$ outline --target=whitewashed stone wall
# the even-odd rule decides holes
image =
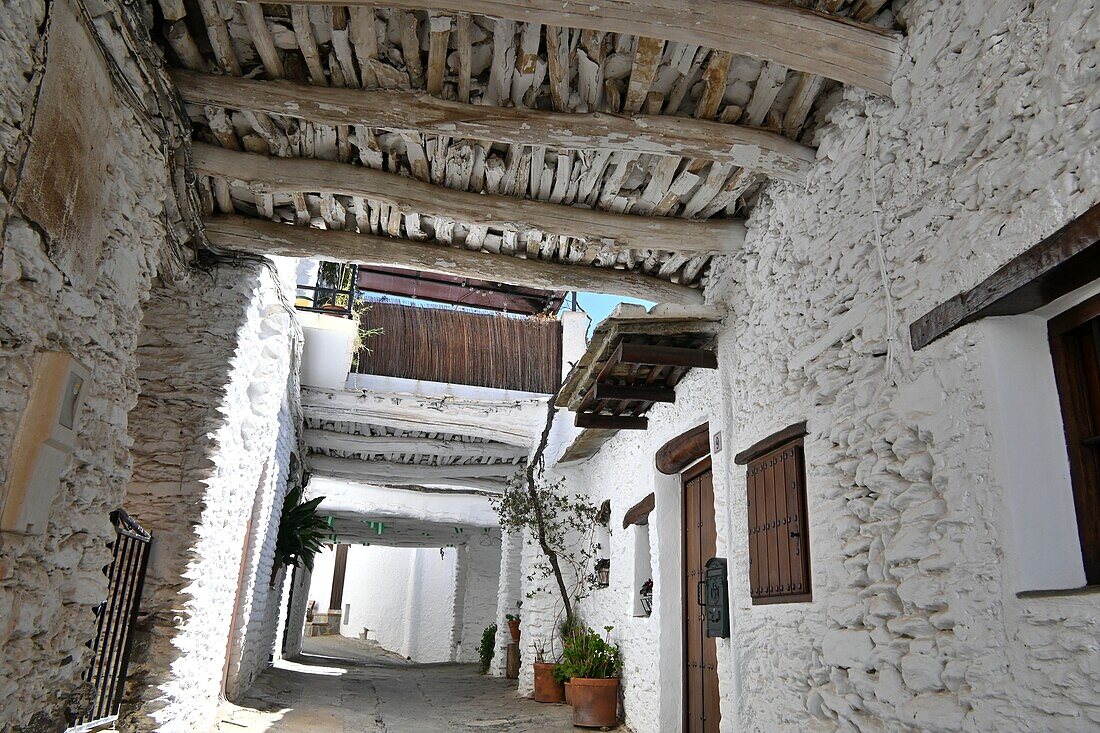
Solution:
[[[263,264],[222,264],[194,280],[155,290],[147,308],[139,352],[142,392],[131,417],[135,474],[127,490],[127,505],[154,537],[131,673],[130,697],[121,717],[124,730],[193,731],[207,728],[233,667],[242,683],[255,673],[273,629],[258,629],[269,612],[266,601],[279,595],[268,589],[274,523],[282,504],[275,497],[285,490],[285,474],[291,441],[285,423],[293,414],[286,408],[296,323],[278,298],[279,284]],[[226,652],[240,633],[232,660]]]
[[[52,241],[11,202],[31,123],[28,110],[40,80],[33,72],[47,6],[39,0],[5,4],[0,12],[0,294],[0,485],[5,484],[15,431],[28,394],[36,350],[67,350],[92,371],[89,396],[81,417],[80,442],[65,473],[46,532],[40,537],[3,536],[0,546],[0,730],[54,730],[64,725],[64,711],[89,660],[85,643],[96,633],[93,609],[105,596],[106,580],[100,569],[111,560],[105,544],[113,538],[108,513],[121,506],[129,469],[127,414],[137,399],[135,350],[143,300],[159,267],[166,278],[173,273],[163,267],[166,246],[162,221],[166,179],[163,159],[153,134],[128,108],[85,109],[84,114],[105,124],[101,145],[113,164],[101,182],[112,205],[109,209],[83,212],[84,217],[101,219],[104,238],[95,282],[74,285],[66,281],[51,254]],[[88,74],[107,76],[100,58],[88,57]],[[82,100],[75,97],[67,101],[78,109]]]
[[[506,673],[506,663],[507,645],[511,643],[511,636],[505,618],[506,614],[518,614],[522,608],[516,605],[522,602],[521,578],[522,550],[522,537],[514,532],[503,533],[501,545],[501,559],[497,593],[497,608],[494,620],[498,626],[495,642],[495,649],[489,672],[492,676],[503,677]],[[521,620],[521,636],[523,625]]]
[[[689,373],[678,387],[676,405],[659,405],[650,411],[650,428],[646,431],[624,431],[603,447],[594,459],[560,471],[568,479],[565,491],[586,493],[595,504],[611,500],[610,540],[603,555],[611,559],[610,586],[593,590],[577,607],[578,620],[603,634],[605,626],[612,626],[610,636],[623,650],[623,706],[627,725],[636,733],[676,730],[680,728],[680,623],[681,613],[680,524],[681,510],[678,478],[665,476],[656,471],[653,456],[666,441],[707,421],[715,431],[727,418],[717,373],[698,370]],[[650,617],[635,616],[635,528],[622,529],[623,514],[651,492],[655,494],[655,508],[648,521],[651,573],[654,583],[654,610]],[[524,625],[533,638],[549,639],[560,619],[560,604],[553,598],[525,599]],[[726,553],[726,495],[721,482],[729,450],[714,456],[719,557]],[[523,661],[521,692],[529,692],[533,681],[532,657]],[[720,664],[728,664],[729,649],[727,641],[719,640]],[[571,423],[572,414],[557,418]],[[529,546],[526,557],[537,551]]]
[[[451,634],[451,661],[470,663],[479,661],[478,649],[484,630],[495,621],[501,562],[501,545],[498,533],[491,532],[456,548],[456,576],[454,621]]]
[[[275,549],[283,502],[289,488],[291,455],[297,453],[300,416],[299,392],[296,369],[288,369],[289,378],[278,417],[278,432],[273,454],[260,481],[266,482],[257,496],[249,542],[249,552],[246,562],[235,634],[230,654],[230,666],[227,683],[227,695],[231,700],[248,690],[258,673],[264,669],[275,655],[275,643],[278,635],[284,584],[287,574],[282,566],[273,574]]]
[[[716,463],[720,553],[729,556],[734,643],[718,643],[724,731],[1096,731],[1100,726],[1099,614],[1094,596],[1016,597],[1018,552],[995,448],[994,390],[985,378],[989,324],[972,324],[913,354],[905,327],[930,308],[960,292],[1096,203],[1100,181],[1096,142],[1100,121],[1100,17],[1094,3],[1082,1],[969,3],[918,0],[905,4],[906,60],[894,86],[894,104],[847,90],[817,135],[819,157],[808,189],[770,183],[752,214],[745,253],[716,262],[706,290],[709,300],[729,306],[730,315],[719,338],[719,382],[695,379],[679,388],[676,408],[652,411],[650,432],[667,430],[689,400],[723,400],[725,456],[803,418],[810,422],[806,441],[813,603],[753,607],[749,598],[744,469]],[[649,667],[672,667],[677,686],[679,659],[662,644],[648,646],[617,593],[597,593],[581,610],[585,621],[624,622],[628,720],[637,731],[677,729],[678,721],[643,693],[654,684]],[[573,479],[600,492],[615,479],[614,516],[647,491],[624,484],[647,477],[637,461],[660,442],[621,433]],[[874,170],[888,279],[897,307],[898,338],[888,341],[886,307],[874,241],[868,167]],[[657,571],[658,609],[640,627],[659,622],[662,640],[676,623],[663,572]],[[671,557],[657,522],[655,565]],[[868,158],[868,131],[872,119],[878,139]],[[614,537],[612,582],[623,545]]]
[[[342,601],[351,611],[342,617],[341,634],[357,639],[365,627],[370,639],[376,640],[383,648],[422,663],[450,661],[450,641],[453,622],[453,603],[455,588],[455,548],[445,548],[441,557],[439,548],[406,548],[375,545],[350,545],[348,553]],[[327,607],[331,586],[331,571],[324,570],[333,563],[334,551],[329,550],[317,557],[314,578],[329,578],[328,582],[313,583],[308,596]]]

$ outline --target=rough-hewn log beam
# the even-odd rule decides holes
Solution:
[[[225,216],[205,220],[206,234],[212,243],[222,248],[263,254],[326,259],[433,272],[501,283],[533,287],[554,291],[572,291],[597,292],[634,297],[650,301],[690,305],[704,302],[700,291],[637,272],[540,261],[371,235],[287,225],[241,216]]]
[[[452,397],[427,397],[413,394],[379,393],[303,387],[301,399],[304,417],[318,420],[382,425],[410,431],[464,435],[525,447],[531,447],[545,404],[544,400],[491,401]]]
[[[739,0],[593,0],[579,2],[553,0],[389,0],[388,7],[472,13],[534,23],[657,38],[698,45],[778,62],[788,68],[824,76],[889,97],[891,81],[901,61],[900,40],[897,35],[868,25],[791,6]],[[300,0],[306,4],[330,5],[331,0]],[[351,5],[369,4],[375,0],[350,0]]]
[[[645,430],[648,426],[648,417],[606,415],[589,413],[577,413],[575,417],[575,426],[585,428],[595,428],[617,430]]]
[[[678,473],[689,465],[710,452],[709,423],[705,423],[670,440],[657,451],[655,458],[656,467],[661,473],[670,475]]]
[[[396,436],[377,436],[355,435],[328,430],[306,429],[303,433],[303,440],[308,447],[319,449],[329,449],[368,454],[389,454],[430,455],[442,458],[481,458],[512,459],[525,457],[529,451],[524,447],[492,442],[479,442]]]
[[[387,203],[401,212],[441,216],[467,223],[521,230],[536,229],[547,233],[584,238],[594,243],[613,242],[619,247],[699,253],[734,252],[743,244],[746,230],[743,222],[736,220],[697,221],[612,213],[577,207],[496,195],[487,195],[450,189],[398,175],[350,164],[312,159],[276,158],[230,150],[196,142],[192,147],[195,170],[199,173],[245,182],[257,193],[284,193],[321,192],[360,197]]]
[[[985,317],[1015,315],[1032,311],[1096,279],[1100,274],[1100,204],[1096,204],[1079,217],[1007,263],[979,284],[939,305],[910,325],[910,334],[913,350],[918,350],[959,327]]]
[[[751,168],[772,177],[803,183],[815,158],[814,150],[783,136],[760,129],[706,120],[659,115],[618,115],[603,113],[563,113],[519,107],[505,108],[449,101],[418,92],[374,89],[368,90],[337,89],[285,81],[262,81],[174,69],[172,75],[187,102],[283,115],[330,125],[357,125],[395,130],[415,130],[421,133],[565,149],[587,148],[707,159]]]
[[[306,458],[311,472],[321,475],[348,479],[376,485],[405,485],[411,482],[429,485],[436,484],[466,486],[491,490],[502,490],[506,484],[506,478],[521,468],[513,464],[454,464],[439,466],[373,461],[325,456],[311,455]]]

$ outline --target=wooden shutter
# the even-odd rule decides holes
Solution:
[[[792,428],[781,433],[787,441],[761,455],[747,457],[748,531],[750,569],[750,591],[754,604],[811,601],[811,590],[803,444],[802,436],[791,439]]]

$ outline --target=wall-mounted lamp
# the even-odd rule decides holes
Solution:
[[[608,587],[610,579],[610,559],[605,558],[597,561],[595,566],[596,578],[597,587]]]

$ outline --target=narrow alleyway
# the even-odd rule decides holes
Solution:
[[[321,731],[328,733],[452,733],[462,732],[557,733],[571,730],[571,709],[565,705],[541,704],[516,697],[514,682],[477,674],[476,665],[445,664],[417,665],[383,649],[374,642],[332,636],[305,639],[304,654],[295,662],[281,662],[261,674],[251,691],[236,705],[227,705],[215,730],[221,732],[248,733],[293,733]]]

